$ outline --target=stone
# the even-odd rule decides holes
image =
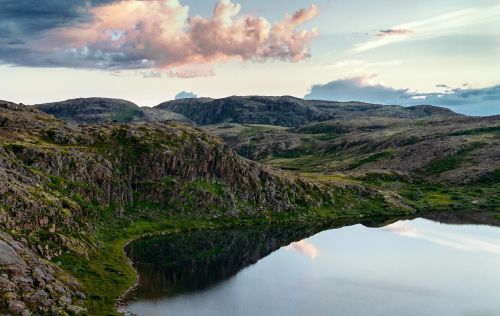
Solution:
[[[70,305],[72,302],[71,298],[70,298],[66,296],[63,296],[59,298],[59,300],[62,304],[60,305]]]
[[[26,316],[30,315],[30,313],[28,309],[27,311],[26,305],[21,301],[9,301],[8,303],[8,307],[9,311],[13,313],[15,315],[19,315]]]
[[[85,300],[86,299],[86,295],[83,293],[79,291],[76,291],[75,293],[77,297],[81,300]]]
[[[0,270],[14,270],[20,272],[26,270],[26,264],[22,257],[6,242],[0,239]]]
[[[72,315],[79,315],[87,311],[85,310],[87,309],[78,306],[72,305],[68,306],[67,305],[66,310]]]

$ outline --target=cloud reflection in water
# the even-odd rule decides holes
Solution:
[[[496,254],[500,254],[500,243],[497,243],[481,239],[477,236],[471,236],[463,234],[441,230],[436,230],[431,228],[421,229],[412,226],[407,222],[398,222],[384,227],[385,230],[401,236],[424,240],[439,245],[459,250],[474,252],[486,252]]]
[[[301,241],[291,243],[290,245],[284,247],[285,250],[294,250],[304,255],[305,255],[314,260],[319,254],[319,249],[311,243],[305,240],[301,240]]]

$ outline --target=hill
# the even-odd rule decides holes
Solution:
[[[310,100],[306,100],[288,96],[277,97],[255,96],[234,96],[217,100],[205,98],[176,100],[163,103],[154,108],[166,110],[182,114],[194,122],[201,125],[210,125],[223,123],[260,124],[291,127],[295,127],[309,123],[335,119],[347,119],[361,117],[418,118],[436,116],[454,117],[459,115],[448,109],[426,105],[407,107],[395,105],[382,105],[357,102],[341,102]]]
[[[176,113],[164,110],[145,107],[141,107],[129,101],[119,99],[101,98],[80,98],[63,101],[34,105],[39,110],[65,121],[78,124],[91,124],[108,122],[127,123],[135,123],[156,122],[166,120],[188,121],[183,116]]]
[[[6,102],[0,102],[0,254],[0,313],[23,314],[28,313],[62,315],[66,313],[114,314],[115,301],[134,281],[134,272],[128,264],[122,249],[126,242],[149,233],[250,224],[310,220],[358,215],[407,213],[413,210],[386,198],[384,194],[355,183],[317,183],[240,157],[221,140],[191,126],[176,122],[137,124],[105,124],[71,125],[30,107]]]
[[[404,107],[367,104],[309,101],[287,97],[233,97],[224,99],[190,99],[170,102],[153,109],[141,108],[127,101],[110,99],[79,99],[30,107],[0,100],[0,305],[0,314],[116,314],[115,301],[135,281],[135,274],[122,249],[131,240],[149,234],[243,226],[315,223],[335,227],[340,223],[377,222],[387,216],[410,216],[445,210],[486,211],[500,213],[500,117],[467,117],[433,106]]]

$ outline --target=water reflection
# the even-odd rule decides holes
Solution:
[[[485,225],[498,225],[500,221],[493,213],[431,213],[423,216],[432,219],[369,219],[358,225],[343,227],[355,223],[349,222],[296,227],[249,228],[218,231],[199,231],[139,240],[128,247],[127,251],[139,271],[140,286],[131,293],[130,310],[140,315],[175,315],[234,316],[269,315],[273,316],[326,315],[500,315],[500,229]]]
[[[134,263],[139,273],[140,285],[130,293],[131,297],[142,297],[153,298],[166,297],[207,288],[234,275],[239,271],[282,247],[291,243],[290,249],[295,249],[312,257],[316,257],[319,251],[305,241],[296,243],[292,242],[306,238],[325,229],[325,225],[308,225],[296,227],[262,227],[207,231],[197,231],[138,240],[127,247],[126,252]]]
[[[399,222],[386,226],[384,229],[399,235],[407,237],[421,239],[439,245],[461,250],[476,252],[488,252],[498,254],[500,254],[500,244],[479,238],[472,235],[454,233],[447,231],[444,232],[438,229],[426,228],[428,229],[419,229],[408,222]]]
[[[306,240],[301,240],[297,242],[293,242],[289,245],[283,248],[286,250],[294,250],[299,252],[300,253],[305,255],[314,260],[319,254],[319,249],[314,245],[310,242]]]

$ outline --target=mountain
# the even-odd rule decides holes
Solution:
[[[428,105],[405,107],[394,105],[382,105],[357,102],[341,102],[310,100],[306,100],[288,96],[277,97],[255,96],[234,96],[217,100],[205,98],[176,100],[163,103],[154,108],[166,110],[182,114],[194,122],[201,125],[210,125],[228,122],[244,124],[260,124],[291,127],[295,127],[309,123],[335,119],[342,119],[362,117],[418,118],[436,116],[448,116],[453,117],[459,115],[446,108],[436,107]]]
[[[390,214],[414,211],[379,192],[354,183],[319,183],[242,158],[221,140],[191,126],[177,122],[138,124],[113,123],[81,125],[68,124],[29,106],[0,102],[0,280],[0,313],[21,314],[61,314],[68,313],[113,314],[115,300],[132,284],[134,275],[122,250],[125,242],[151,232],[241,224],[271,223],[275,221],[296,221],[344,214]]]
[[[500,116],[487,117],[435,116],[436,117],[412,119],[406,118],[370,117],[346,118],[313,123],[295,128],[287,128],[265,125],[237,124],[225,124],[206,126],[207,131],[222,138],[242,156],[284,169],[302,172],[340,173],[356,176],[372,173],[393,173],[433,181],[459,183],[471,183],[494,176],[500,169]]]
[[[287,96],[280,97],[248,96],[242,97],[235,96],[221,99],[200,98],[175,100],[166,102],[152,108],[148,107],[140,107],[133,103],[125,100],[104,98],[82,98],[50,103],[34,105],[37,109],[68,122],[80,124],[92,124],[105,122],[136,123],[157,122],[167,120],[172,120],[203,125],[210,125],[228,122],[247,124],[262,124],[291,127],[334,119],[347,119],[359,117],[421,118],[434,116],[449,117],[460,116],[450,110],[443,108],[426,105],[407,107],[391,105],[381,105],[356,102],[341,102],[306,100]]]
[[[164,110],[145,107],[141,107],[129,101],[119,99],[101,98],[80,98],[63,101],[34,105],[39,110],[62,120],[79,124],[91,124],[107,122],[130,123],[137,123],[152,122],[168,120],[188,121],[182,115],[172,112]]]
[[[389,216],[411,216],[432,211],[451,210],[500,212],[500,117],[467,117],[433,106],[404,107],[367,104],[309,101],[288,97],[232,97],[224,99],[188,99],[169,102],[153,109],[141,108],[127,101],[110,99],[78,99],[45,105],[29,106],[0,101],[0,279],[0,314],[71,314],[116,315],[116,300],[134,283],[136,275],[123,251],[129,241],[148,235],[242,226],[320,223],[326,227],[340,223],[377,222]]]

